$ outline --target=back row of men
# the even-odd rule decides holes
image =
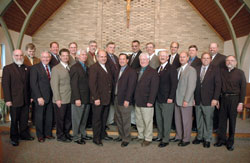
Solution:
[[[96,41],[89,41],[89,53],[84,50],[78,50],[75,42],[69,44],[69,50],[64,48],[59,51],[59,44],[53,41],[50,45],[50,52],[46,51],[41,53],[40,60],[34,56],[35,48],[34,44],[28,44],[26,48],[28,55],[24,56],[22,50],[14,50],[13,55],[13,63],[4,67],[2,83],[6,105],[10,108],[11,122],[10,137],[12,146],[18,146],[20,140],[33,140],[28,131],[28,115],[30,102],[35,102],[35,116],[36,134],[39,142],[43,142],[54,138],[52,134],[53,108],[55,113],[57,141],[68,142],[74,141],[79,144],[85,144],[85,140],[89,140],[85,130],[90,108],[92,108],[93,143],[99,146],[103,146],[102,140],[113,140],[107,134],[105,128],[111,104],[115,106],[115,121],[118,127],[119,137],[114,141],[121,141],[121,146],[125,147],[130,143],[131,111],[135,110],[135,119],[138,132],[137,140],[144,146],[150,145],[152,140],[159,141],[159,147],[166,147],[170,141],[178,142],[178,146],[183,147],[189,145],[191,140],[192,118],[192,110],[195,105],[198,134],[192,144],[198,144],[203,143],[204,148],[209,148],[212,140],[214,110],[219,110],[218,142],[214,146],[219,147],[225,144],[228,150],[233,150],[235,128],[237,112],[242,112],[246,86],[246,81],[243,71],[236,68],[237,61],[234,56],[225,56],[218,53],[218,47],[217,43],[211,43],[209,47],[210,53],[203,53],[200,60],[197,56],[198,50],[196,45],[191,45],[188,52],[177,53],[179,46],[178,42],[172,42],[170,46],[171,55],[166,51],[160,51],[158,56],[154,53],[155,45],[147,42],[145,53],[140,50],[140,42],[136,39],[132,44],[133,55],[128,56],[122,53],[118,57],[114,55],[116,43],[110,42],[106,45],[106,51],[99,49],[96,55],[97,45]],[[158,137],[153,139],[153,122],[154,110],[155,110],[158,133]],[[173,116],[176,127],[176,136],[170,140],[171,127]],[[228,117],[229,119],[229,138],[226,137]],[[72,125],[73,137],[69,133]]]

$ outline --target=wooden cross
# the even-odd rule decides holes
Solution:
[[[130,15],[131,1],[133,0],[125,0],[127,3],[126,9],[127,17],[127,28],[129,28]]]

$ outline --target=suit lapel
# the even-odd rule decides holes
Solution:
[[[47,78],[49,81],[47,73],[42,63],[39,63],[39,67],[40,71],[43,76],[46,76],[46,80]],[[50,73],[50,75],[51,75],[51,74]]]
[[[143,77],[144,79],[146,75],[147,77],[147,73],[150,71],[148,66],[150,65],[148,65],[146,69],[143,73],[139,81],[139,82],[143,80]],[[140,74],[140,71],[139,72]]]
[[[182,73],[180,77],[180,79],[183,78],[184,74],[185,75],[189,68],[189,66],[188,64]]]
[[[205,81],[206,81],[206,79],[209,75],[212,70],[212,68],[210,64],[209,67],[208,67],[203,80],[202,83]]]

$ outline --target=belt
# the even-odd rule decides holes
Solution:
[[[238,94],[227,93],[223,93],[222,96],[238,96]]]

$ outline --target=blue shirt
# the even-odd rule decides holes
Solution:
[[[83,62],[79,61],[79,62],[85,71],[87,71],[87,67],[86,66]]]

